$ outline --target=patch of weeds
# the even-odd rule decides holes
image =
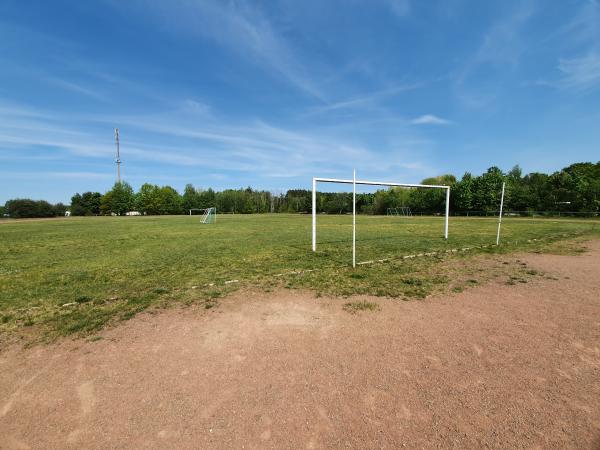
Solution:
[[[104,339],[100,336],[93,336],[87,339],[90,342],[94,342]]]
[[[540,273],[536,270],[531,269],[526,271],[526,274],[534,276],[539,274]]]
[[[28,327],[32,326],[36,323],[34,321],[31,317],[27,317],[23,322],[23,326]]]
[[[206,299],[204,305],[205,309],[210,309],[217,306],[218,305],[218,301],[215,299]]]
[[[464,291],[464,288],[461,286],[456,286],[452,288],[452,292],[456,293],[460,293]]]
[[[366,277],[366,275],[354,272],[349,274],[349,278],[356,279],[365,279]]]
[[[423,285],[423,281],[419,279],[415,278],[404,278],[400,280],[401,282],[402,283],[411,286],[421,286]]]
[[[448,276],[444,275],[434,275],[428,280],[432,283],[437,284],[444,284],[449,282],[449,280]]]
[[[208,297],[204,301],[204,305],[205,309],[210,309],[216,307],[218,304],[218,299],[222,297],[227,293],[225,292],[217,289],[213,289],[207,293]]]
[[[11,314],[5,314],[0,316],[0,323],[5,324],[9,322],[13,317],[13,315]]]
[[[429,293],[430,292],[424,289],[415,289],[417,290],[412,290],[407,292],[407,295],[420,299],[422,299],[426,298]]]
[[[217,290],[211,290],[213,291],[209,291],[208,294],[209,299],[217,299],[221,297],[222,297],[223,293],[221,291]]]
[[[58,334],[62,335],[77,334],[86,334],[101,329],[114,316],[114,312],[100,309],[93,310],[86,308],[84,309],[77,309],[71,310],[64,314],[58,314],[49,318],[45,322],[52,326]]]
[[[92,301],[93,301],[93,298],[89,296],[83,295],[82,296],[78,296],[75,300],[75,302],[80,304],[85,303]]]
[[[155,288],[152,292],[155,294],[159,295],[164,294],[169,292],[168,289],[160,287],[159,288]]]
[[[376,311],[380,310],[380,306],[377,303],[365,301],[358,301],[354,302],[349,302],[344,304],[343,309],[349,313],[354,314],[360,311]]]
[[[475,279],[468,279],[466,282],[469,284],[474,285],[479,284],[479,281]]]
[[[126,321],[131,319],[132,318],[136,315],[138,311],[134,310],[124,312],[120,317],[120,320]]]
[[[543,253],[547,253],[559,255],[567,255],[574,256],[579,255],[585,253],[588,249],[584,246],[579,238],[578,238],[552,242],[546,245],[544,249]]]

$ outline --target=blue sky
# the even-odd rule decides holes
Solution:
[[[218,189],[247,186],[276,190],[310,186],[312,176],[350,177],[354,166],[360,178],[408,182],[443,173],[481,172],[493,164],[507,170],[517,163],[526,171],[553,171],[573,162],[600,160],[600,4],[597,0],[443,1],[389,0],[303,0],[234,1],[220,0],[36,1],[4,0],[0,2],[0,203],[17,196],[68,202],[73,192],[91,190],[106,191],[115,181],[113,127],[120,127],[124,179],[137,188],[143,183],[169,184],[180,190],[186,183]]]

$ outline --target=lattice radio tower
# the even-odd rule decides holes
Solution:
[[[115,160],[117,167],[117,183],[121,183],[120,168],[121,161],[120,157],[120,153],[119,134],[119,129],[115,127],[115,134],[116,152],[116,156]]]

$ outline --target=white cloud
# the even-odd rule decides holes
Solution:
[[[448,125],[452,123],[450,120],[444,119],[434,115],[430,114],[426,114],[418,117],[412,120],[411,119],[411,124],[418,125]]]
[[[523,35],[526,26],[536,11],[535,3],[531,0],[526,0],[519,3],[517,8],[509,14],[498,19],[489,27],[476,51],[469,57],[456,74],[455,81],[455,86],[457,97],[465,106],[478,109],[487,106],[495,100],[498,84],[497,80],[490,86],[481,87],[478,83],[471,83],[479,72],[490,67],[502,70],[494,70],[496,77],[501,76],[508,71],[517,69],[522,56],[528,49],[527,42]]]
[[[97,100],[106,101],[107,99],[104,95],[96,91],[86,87],[79,85],[81,84],[76,83],[66,80],[55,78],[47,78],[47,81],[63,89],[67,90],[86,96],[93,98]]]
[[[552,73],[552,78],[545,76],[532,82],[532,85],[576,91],[587,91],[600,85],[600,3],[596,0],[589,0],[580,3],[578,8],[574,9],[572,17],[563,25],[557,28],[547,36],[541,43],[555,49],[563,57],[558,57],[554,68],[558,71]]]
[[[417,83],[413,84],[407,85],[401,85],[386,89],[381,90],[368,94],[356,96],[351,98],[328,104],[311,109],[310,114],[319,114],[334,111],[351,109],[356,108],[363,108],[367,106],[374,106],[379,101],[393,96],[402,92],[417,89],[423,84]]]
[[[404,17],[408,15],[411,11],[411,5],[409,0],[386,0],[387,4],[394,14],[400,17]]]
[[[298,59],[283,34],[278,32],[259,7],[243,0],[232,2],[209,0],[199,2],[179,0],[168,2],[154,1],[112,3],[117,8],[135,8],[138,13],[149,14],[154,21],[171,33],[183,33],[193,36],[198,36],[212,40],[252,62],[275,71],[293,85],[311,96],[322,100],[324,97],[304,66]]]
[[[558,69],[563,75],[559,83],[559,87],[578,90],[588,90],[597,87],[600,83],[600,54],[591,53],[583,57],[559,60]]]
[[[402,161],[402,168],[409,177],[419,178],[429,174],[424,156],[431,147],[431,142],[420,140],[416,132],[400,127],[394,127],[394,133],[385,132],[388,143],[383,147],[378,144],[376,152],[355,125],[348,123],[340,127],[313,127],[307,129],[276,126],[263,121],[253,120],[235,123],[218,119],[203,110],[202,119],[181,110],[132,116],[69,116],[19,108],[22,115],[31,110],[32,117],[24,116],[12,117],[10,124],[4,120],[11,117],[10,108],[0,106],[0,149],[25,156],[59,155],[61,163],[52,170],[58,172],[81,171],[82,166],[104,164],[111,175],[114,150],[112,129],[117,123],[121,131],[121,155],[128,173],[146,171],[150,182],[155,174],[165,174],[161,168],[170,166],[174,168],[194,167],[198,173],[244,174],[254,178],[258,172],[264,181],[281,177],[292,179],[309,179],[317,173],[335,175],[351,172],[352,167],[360,167],[363,174],[372,173],[384,176],[389,173],[398,176],[398,168],[393,167],[393,161]],[[42,119],[48,115],[53,119]]]

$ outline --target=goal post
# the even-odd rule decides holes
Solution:
[[[499,211],[498,223],[497,227],[496,246],[499,246],[500,240],[500,235],[502,222],[503,208],[504,204],[505,188],[505,182],[502,183],[501,197]]]
[[[203,208],[205,209],[197,208],[189,209],[189,215],[200,215],[200,223],[207,224],[216,223],[216,207],[211,207],[209,208]]]
[[[352,239],[353,267],[356,267],[356,185],[397,187],[437,189],[442,189],[446,190],[444,229],[444,239],[448,239],[449,212],[450,200],[450,186],[446,185],[430,185],[403,183],[379,181],[356,180],[356,171],[354,170],[352,179],[341,179],[331,178],[313,177],[312,182],[312,250],[316,253],[316,246],[317,232],[316,228],[317,222],[317,203],[316,199],[317,195],[317,183],[324,183],[352,184],[353,194],[353,221],[353,237]]]

